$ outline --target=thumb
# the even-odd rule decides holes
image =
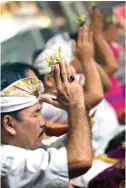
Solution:
[[[76,41],[74,39],[72,42],[72,52],[73,56],[76,56]]]
[[[78,82],[82,87],[83,84],[83,75],[80,75]]]

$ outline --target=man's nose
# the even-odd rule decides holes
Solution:
[[[45,121],[43,120],[41,120],[39,124],[40,126],[41,129],[45,124]]]

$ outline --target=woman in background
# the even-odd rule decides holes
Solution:
[[[117,76],[116,74],[113,74],[110,78],[112,83],[112,87],[108,92],[107,91],[105,96],[106,98],[116,110],[118,119],[123,123],[122,121],[124,120],[125,114],[124,109],[125,103],[124,99],[125,83],[125,75],[124,70],[125,66],[124,50],[123,46],[122,46],[117,43],[116,42],[118,38],[118,32],[119,24],[114,16],[109,16],[105,18],[104,25],[104,29],[105,37],[109,44],[117,62],[119,66],[119,68],[117,72]]]

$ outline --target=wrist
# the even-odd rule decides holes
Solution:
[[[104,38],[103,34],[97,34],[94,36],[95,42],[101,42]]]
[[[93,61],[93,57],[87,57],[83,58],[82,64],[83,66],[87,66],[90,65],[88,62],[92,63]]]
[[[74,109],[85,108],[84,100],[82,101],[81,101],[77,103],[73,103],[69,104],[68,110],[69,108],[69,110]],[[86,112],[86,109],[85,110]]]

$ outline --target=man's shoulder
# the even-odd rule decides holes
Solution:
[[[7,151],[14,150],[26,151],[26,149],[19,147],[11,145],[7,145],[3,144],[0,146],[0,150],[2,151],[6,151],[7,149]]]
[[[10,145],[1,145],[0,148],[0,158],[6,157],[5,158],[9,156],[20,156],[21,154],[24,155],[27,151],[27,150],[22,148]]]

